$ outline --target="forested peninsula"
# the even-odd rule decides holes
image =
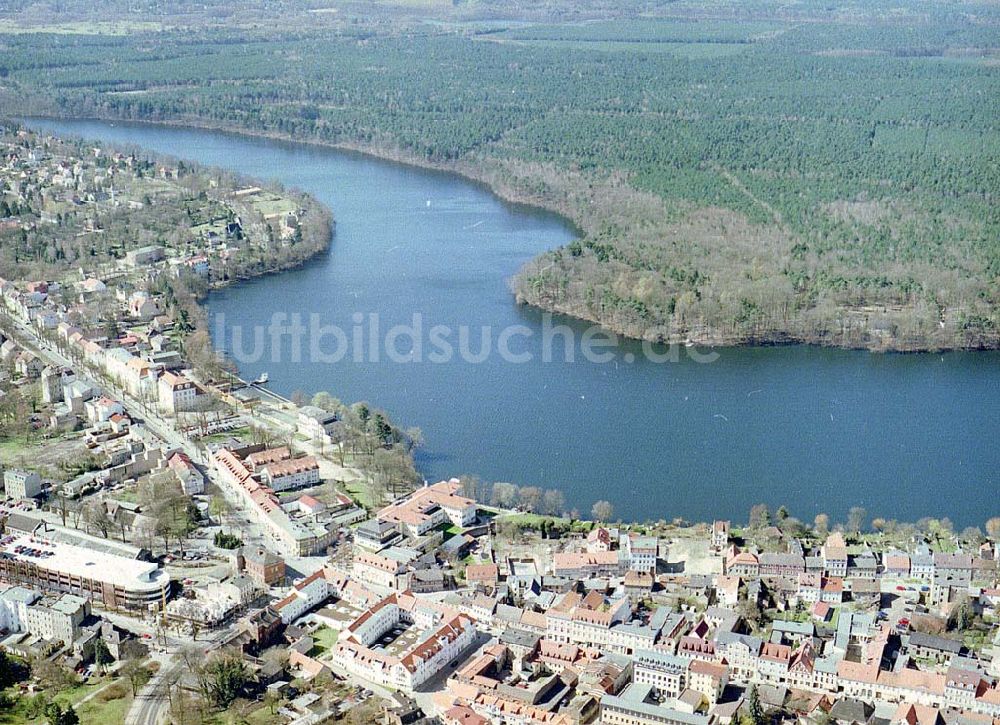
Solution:
[[[628,14],[594,3],[585,22],[552,13],[549,23],[513,24],[483,8],[450,11],[430,2],[425,15],[382,13],[374,16],[347,2],[345,12],[289,16],[280,29],[236,22],[238,15],[199,31],[170,24],[120,34],[31,32],[3,35],[2,100],[7,111],[183,123],[338,145],[415,163],[446,168],[480,179],[507,198],[539,204],[566,214],[582,230],[579,240],[529,262],[512,283],[518,300],[593,321],[634,338],[719,345],[799,342],[887,350],[1000,347],[1000,95],[997,84],[1000,10],[978,1],[917,11],[905,4],[879,0],[840,7],[808,1],[791,9],[775,3],[719,3],[713,11],[683,2],[630,4]]]

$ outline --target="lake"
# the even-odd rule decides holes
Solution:
[[[290,340],[239,366],[246,377],[268,372],[272,388],[281,393],[327,391],[345,401],[368,400],[405,426],[420,426],[426,439],[417,464],[430,481],[470,473],[487,480],[562,489],[570,506],[587,515],[595,499],[611,500],[617,516],[627,519],[745,519],[753,503],[783,504],[806,522],[822,511],[843,521],[850,506],[863,505],[871,515],[912,521],[926,515],[950,517],[957,526],[980,525],[1000,509],[993,497],[1000,489],[1000,353],[878,354],[800,346],[720,349],[714,362],[698,362],[704,351],[679,349],[676,362],[649,361],[637,343],[618,344],[610,362],[595,362],[577,346],[571,362],[564,353],[542,360],[542,314],[515,304],[507,281],[528,258],[573,239],[573,228],[554,215],[503,202],[482,187],[456,176],[382,161],[348,152],[206,131],[127,124],[33,121],[32,126],[113,142],[128,143],[303,189],[331,207],[338,222],[330,252],[295,271],[250,281],[210,295],[209,312],[224,315],[225,327],[212,324],[217,346],[235,354],[231,330],[240,325],[246,350],[253,325],[268,325],[275,312],[341,328],[343,338],[328,334],[320,351],[331,360],[293,362]],[[433,363],[428,331],[438,324],[453,331],[449,344],[459,349],[458,327],[470,329],[466,354],[442,355]],[[398,324],[412,325],[417,313],[422,334],[399,334],[374,362],[367,346]],[[471,361],[487,325],[493,352],[482,362]],[[351,343],[357,333],[363,342],[334,362],[344,338]],[[587,327],[568,323],[578,341]],[[497,353],[505,329],[508,355]],[[554,338],[553,350],[561,352],[565,335]],[[378,317],[379,334],[372,334],[372,314]]]

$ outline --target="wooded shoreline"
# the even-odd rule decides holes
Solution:
[[[596,220],[580,218],[564,191],[561,199],[555,192],[548,194],[533,193],[526,188],[526,182],[532,181],[529,169],[517,184],[504,179],[516,161],[485,157],[475,163],[465,160],[446,162],[427,159],[398,147],[353,142],[333,142],[315,138],[297,138],[283,132],[253,129],[196,118],[147,120],[117,117],[113,115],[76,117],[68,114],[33,113],[25,118],[57,120],[112,122],[199,130],[353,152],[381,160],[446,173],[452,173],[481,186],[505,202],[533,207],[559,215],[580,238],[596,230]],[[669,345],[687,344],[708,347],[772,346],[800,344],[882,352],[916,353],[955,350],[1000,350],[1000,335],[990,345],[981,340],[967,345],[944,345],[925,340],[892,341],[885,343],[844,339],[832,336],[798,334],[790,330],[771,330],[749,335],[715,329],[708,326],[677,331],[656,327],[645,330],[607,316],[596,315],[569,300],[563,301],[547,298],[527,282],[531,271],[553,254],[560,254],[563,249],[554,249],[528,261],[509,282],[516,302],[600,326],[625,338]],[[329,249],[336,228],[332,215],[330,231],[325,244],[303,259],[259,273],[240,276],[213,286],[219,288],[269,274],[276,274],[299,267]],[[624,185],[614,184],[619,191]]]

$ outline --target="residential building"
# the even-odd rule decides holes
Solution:
[[[408,594],[393,594],[364,612],[341,632],[332,656],[334,664],[354,675],[383,686],[411,693],[440,672],[453,660],[474,644],[477,634],[472,618],[444,607],[419,600]],[[389,632],[416,627],[420,633],[414,641],[399,648],[382,646],[381,641]]]
[[[476,519],[476,502],[459,494],[463,486],[457,478],[419,488],[411,494],[380,510],[376,515],[379,520],[397,524],[405,529],[411,536],[422,536],[432,529],[443,524],[465,527],[472,525]]]
[[[170,455],[167,460],[168,465],[177,477],[185,494],[189,495],[200,494],[204,492],[204,476],[193,463],[186,453],[179,451]]]
[[[728,541],[731,526],[731,522],[727,520],[717,520],[713,522],[711,544],[712,548],[717,551],[721,551],[726,548]]]
[[[605,725],[709,725],[711,721],[710,716],[685,712],[655,700],[652,685],[632,683],[620,695],[604,695],[601,699],[601,722]]]
[[[352,565],[352,574],[359,582],[395,590],[406,586],[405,578],[406,570],[405,563],[397,559],[374,552],[356,551]]]
[[[264,587],[280,586],[285,580],[286,573],[284,560],[276,554],[262,547],[243,546],[237,554],[237,571],[243,572]]]
[[[828,537],[821,549],[821,555],[824,561],[826,575],[832,577],[847,577],[848,555],[846,544],[842,535],[838,532],[832,532]]]
[[[602,526],[598,526],[590,531],[587,536],[587,540],[586,549],[588,553],[606,552],[611,550],[612,546],[612,541],[611,536],[608,530]]]
[[[41,494],[42,486],[42,480],[37,472],[20,469],[9,469],[4,472],[4,483],[5,493],[8,498],[18,500],[37,497]]]
[[[643,650],[635,653],[633,660],[633,681],[637,684],[650,685],[653,689],[653,694],[662,698],[676,698],[688,687],[688,669],[692,661],[690,658],[682,657],[655,650]]]
[[[175,414],[179,412],[196,410],[199,406],[202,393],[197,384],[182,375],[169,372],[164,372],[160,377],[157,384],[160,407],[165,411],[171,414]]]
[[[758,557],[760,568],[759,573],[761,577],[795,577],[805,570],[804,559],[801,555],[790,553],[763,553]]]
[[[286,597],[274,605],[274,609],[279,615],[285,625],[293,622],[328,599],[331,594],[331,588],[328,582],[324,571],[320,570],[293,585],[292,589]]]
[[[49,641],[72,645],[80,632],[80,626],[90,613],[90,602],[86,599],[70,594],[65,594],[60,596],[41,599],[25,608],[25,617],[22,624],[25,631]]]
[[[553,571],[555,575],[576,579],[583,579],[593,577],[609,577],[622,575],[627,565],[627,560],[619,551],[609,550],[608,551],[584,552],[560,552],[553,555]]]
[[[623,557],[627,563],[628,568],[633,571],[648,572],[655,572],[658,549],[658,541],[655,537],[638,535],[630,533],[620,536],[620,548],[624,555]]]
[[[280,491],[318,484],[320,480],[319,465],[314,456],[304,456],[299,458],[290,458],[261,465],[258,470],[262,482],[275,491]]]

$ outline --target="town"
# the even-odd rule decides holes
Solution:
[[[410,452],[416,438],[364,403],[348,407],[328,394],[288,399],[267,389],[265,380],[245,381],[208,343],[195,300],[204,288],[293,264],[329,241],[312,239],[322,214],[305,198],[103,148],[11,129],[3,137],[1,224],[14,275],[0,281],[0,455],[4,463],[0,529],[0,723],[286,723],[357,722],[540,725],[721,725],[783,721],[925,725],[1000,721],[1000,597],[997,564],[1000,518],[956,533],[944,519],[899,525],[856,510],[839,525],[822,514],[806,525],[782,508],[755,507],[746,523],[620,522],[607,502],[594,504],[589,520],[565,510],[562,493],[458,478],[432,483],[417,480]],[[180,208],[185,222],[175,233],[139,239],[140,214]],[[108,229],[132,231],[135,244],[115,246]],[[35,262],[44,276],[24,276]]]

